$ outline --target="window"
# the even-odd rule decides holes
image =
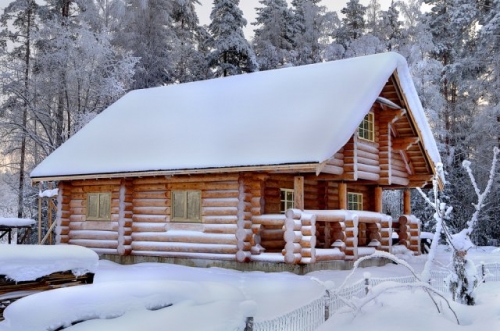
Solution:
[[[287,209],[294,208],[294,190],[292,189],[281,189],[281,200],[280,209],[281,213],[284,213]]]
[[[348,210],[363,210],[363,195],[359,193],[348,193]]]
[[[358,130],[358,137],[366,140],[373,141],[375,140],[374,135],[375,130],[374,129],[374,114],[375,113],[372,112],[368,113],[360,124]]]
[[[88,193],[87,198],[87,220],[105,221],[109,221],[111,218],[111,193]]]
[[[201,222],[201,191],[179,190],[177,191],[172,191],[172,221],[177,222]]]

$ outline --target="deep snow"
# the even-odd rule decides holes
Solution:
[[[217,268],[202,269],[174,265],[150,263],[125,266],[101,260],[96,271],[95,284],[54,290],[29,296],[10,305],[5,312],[6,321],[0,323],[0,330],[39,330],[54,329],[66,322],[70,331],[105,330],[234,330],[243,330],[246,316],[254,316],[256,322],[267,320],[287,313],[309,303],[323,295],[326,287],[337,288],[351,271],[319,271],[303,276],[284,273],[242,272]],[[342,308],[317,330],[349,330],[381,329],[385,331],[416,330],[500,330],[500,282],[488,282],[477,288],[477,306],[471,307],[451,303],[462,325],[457,325],[451,312],[441,300],[442,314],[437,313],[435,306],[422,290],[412,289],[387,290],[357,312]],[[347,283],[352,284],[363,278],[408,276],[409,272],[406,268],[392,263],[382,267],[359,268]],[[500,262],[500,251],[490,247],[470,249],[469,255],[476,264]],[[413,257],[402,250],[397,254],[419,273],[423,270],[426,256]],[[440,263],[445,266],[449,261],[451,253],[441,246],[437,256]],[[372,293],[392,284],[386,283],[373,288]],[[70,321],[92,319],[70,327]],[[354,302],[363,303],[361,298]]]

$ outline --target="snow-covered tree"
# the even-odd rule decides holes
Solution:
[[[180,44],[179,40],[174,32],[172,20],[172,11],[173,1],[167,0],[146,0],[142,1],[130,0],[126,0],[126,5],[123,17],[120,18],[121,23],[119,28],[114,37],[113,44],[125,53],[140,59],[136,66],[133,81],[132,89],[146,88],[160,86],[174,82],[175,63],[178,61],[174,56]]]
[[[179,42],[178,46],[173,51],[175,54],[175,62],[173,66],[173,74],[175,82],[189,82],[206,79],[207,71],[205,60],[205,55],[203,45],[206,41],[206,34],[203,27],[199,26],[199,19],[194,5],[199,4],[199,0],[174,0],[172,3],[172,15],[173,27],[176,37]]]
[[[400,43],[403,42],[403,22],[399,18],[400,13],[397,7],[399,3],[392,0],[389,8],[385,11],[380,11],[380,21],[374,35],[378,37],[380,40],[386,44],[386,49],[389,51],[397,50]]]
[[[244,36],[243,28],[247,23],[239,6],[239,0],[214,0],[213,7],[210,16],[211,22],[209,26],[211,37],[207,43],[210,51],[207,57],[207,63],[211,70],[214,77],[234,75],[250,72],[258,71],[258,64],[253,50],[251,46]]]
[[[361,37],[365,32],[365,21],[366,7],[361,4],[358,0],[349,0],[344,8],[341,9],[341,13],[345,16],[342,19],[341,27],[337,30],[333,36],[335,43],[343,46],[346,51],[352,42],[353,41]]]
[[[315,63],[320,62],[324,47],[320,44],[322,27],[326,9],[318,4],[322,0],[292,0],[291,2],[293,15],[293,26],[294,64],[299,65]]]
[[[26,180],[28,149],[28,137],[27,132],[30,119],[29,111],[33,98],[31,91],[32,60],[33,35],[36,31],[39,11],[39,7],[34,0],[17,0],[10,3],[5,9],[0,19],[0,24],[3,28],[0,32],[0,37],[4,38],[3,46],[6,46],[5,40],[9,40],[13,45],[12,49],[6,52],[5,63],[1,66],[5,69],[1,72],[3,79],[2,94],[6,100],[0,100],[4,102],[3,113],[8,112],[8,116],[1,122],[5,133],[2,140],[10,142],[5,151],[14,158],[18,158],[18,192],[17,217],[22,218],[24,214],[24,205]]]
[[[291,52],[294,48],[292,11],[288,8],[286,0],[260,0],[261,7],[256,8],[257,15],[256,20],[253,24],[257,27],[254,31],[253,46],[256,55],[260,70],[265,70],[274,69],[287,64],[291,63]]]

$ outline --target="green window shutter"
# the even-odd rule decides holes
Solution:
[[[195,220],[200,220],[201,200],[201,193],[198,191],[188,191],[187,194],[187,219],[192,221]]]

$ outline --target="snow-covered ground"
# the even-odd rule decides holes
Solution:
[[[107,330],[243,330],[246,316],[254,316],[257,323],[287,314],[322,297],[326,288],[335,288],[341,285],[350,271],[319,271],[303,276],[285,273],[241,272],[217,268],[202,269],[175,265],[148,263],[127,266],[119,265],[106,261],[99,261],[94,284],[48,291],[28,296],[10,305],[4,312],[5,321],[0,323],[0,330],[54,330],[65,324],[70,331]],[[361,310],[340,309],[326,322],[317,329],[322,331],[341,329],[345,331],[369,329],[399,330],[500,330],[500,282],[487,282],[477,289],[477,306],[469,307],[451,302],[451,306],[458,316],[461,326],[456,325],[455,318],[443,300],[436,299],[442,312],[438,313],[434,304],[426,293],[420,289],[387,290],[363,306]],[[352,284],[367,276],[372,278],[406,276],[410,274],[406,268],[393,264],[380,267],[362,268],[356,271],[347,283]],[[491,247],[473,248],[468,254],[476,264],[500,262],[500,252]],[[423,270],[425,257],[401,256],[419,273]],[[450,253],[441,246],[437,256],[442,264],[448,264]],[[380,290],[388,284],[372,288],[372,294]],[[354,302],[360,306],[364,301],[360,298]],[[86,321],[70,326],[74,321]]]

